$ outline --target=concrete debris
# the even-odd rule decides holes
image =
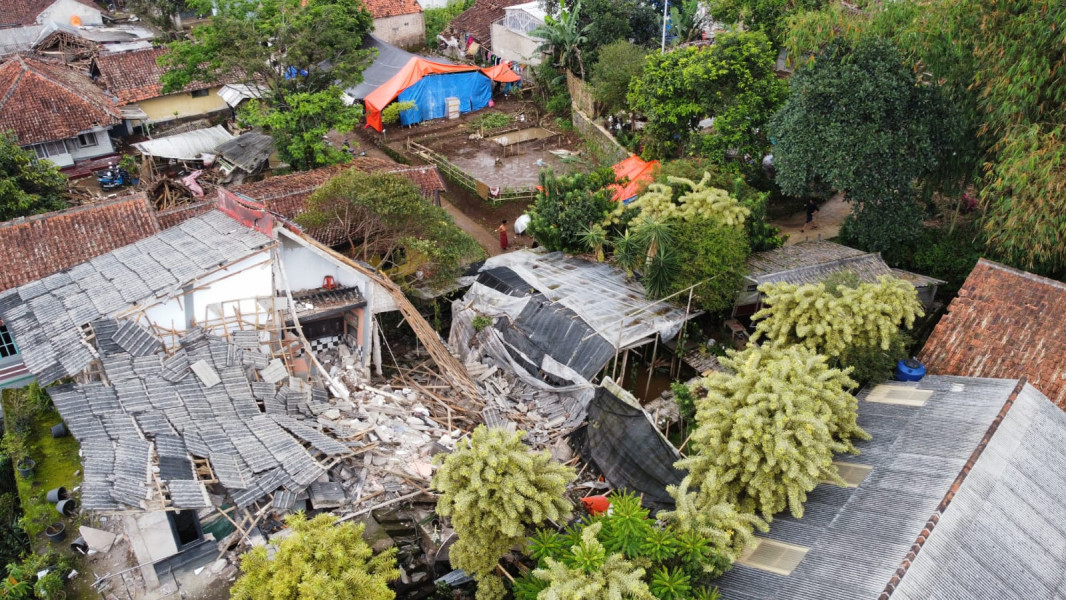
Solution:
[[[110,550],[116,539],[116,535],[110,532],[85,526],[79,527],[79,533],[89,547],[91,551],[105,553]]]

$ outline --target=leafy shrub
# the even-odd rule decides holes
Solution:
[[[694,591],[714,592],[700,588],[700,581],[718,576],[729,567],[729,561],[713,549],[710,542],[692,531],[658,525],[635,494],[615,491],[611,496],[611,513],[588,518],[562,532],[540,530],[528,540],[529,555],[536,563],[536,569],[530,574],[516,580],[514,590],[516,600],[588,598],[594,600],[607,597],[659,599],[689,598]]]
[[[383,124],[388,125],[398,123],[402,112],[403,112],[417,107],[416,102],[406,101],[389,103],[382,111],[381,119]]]
[[[375,555],[363,538],[364,524],[337,523],[337,516],[325,513],[308,520],[301,511],[286,518],[286,524],[294,533],[280,541],[271,542],[273,553],[265,546],[256,547],[242,556],[240,566],[242,573],[232,587],[230,597],[234,600],[257,600],[263,598],[284,598],[298,600],[325,598],[340,600],[393,600],[396,594],[388,587],[388,582],[399,578],[401,572],[396,568],[395,547]]]
[[[488,316],[480,315],[473,318],[472,323],[472,327],[474,328],[475,332],[479,332],[493,324],[493,318]]]
[[[514,117],[511,113],[492,112],[488,112],[477,116],[468,123],[467,127],[474,130],[487,130],[496,129],[507,126],[514,122]]]
[[[707,221],[689,221],[675,224],[676,237],[675,246],[681,268],[667,293],[674,293],[699,283],[692,295],[694,305],[711,312],[721,311],[733,305],[737,291],[741,289],[745,270],[745,262],[750,253],[744,230]]]
[[[855,384],[844,371],[830,368],[827,359],[800,345],[751,347],[742,352],[731,352],[719,361],[734,373],[713,373],[702,382],[708,394],[696,401],[698,426],[690,440],[695,451],[676,465],[689,471],[680,487],[669,489],[679,504],[671,515],[683,523],[697,523],[724,503],[745,512],[757,511],[767,519],[786,508],[797,518],[801,517],[806,494],[825,479],[842,483],[832,463],[835,453],[857,453],[851,439],[870,439],[856,423],[857,400],[848,391]]]
[[[452,565],[471,573],[478,581],[477,600],[497,600],[505,594],[502,582],[494,573],[498,560],[525,538],[527,527],[541,525],[547,520],[559,521],[569,515],[570,505],[563,495],[566,487],[575,477],[573,469],[552,461],[549,452],[533,452],[521,443],[525,432],[510,433],[505,430],[478,426],[469,439],[444,459],[433,479],[433,487],[441,492],[436,513],[450,518],[458,537],[450,552]]]
[[[681,383],[676,382],[671,384],[671,389],[674,394],[674,398],[679,410],[679,414],[682,419],[686,421],[691,420],[695,415],[695,397],[689,387]]]
[[[609,168],[603,168],[591,173],[556,176],[549,169],[540,172],[540,186],[535,203],[530,210],[531,221],[529,231],[539,244],[552,251],[566,251],[572,253],[582,253],[586,247],[583,240],[585,230],[593,224],[600,223],[612,206],[607,186],[614,182],[614,172]]]
[[[427,44],[434,48],[437,43],[437,37],[447,26],[453,19],[473,5],[473,0],[450,0],[445,7],[437,8],[426,8],[423,12],[425,27],[426,40]]]
[[[909,267],[919,273],[943,280],[947,283],[939,290],[947,295],[956,293],[984,252],[983,244],[979,240],[978,234],[969,227],[961,226],[952,231],[945,228],[930,228],[923,231]]]
[[[908,357],[908,349],[912,339],[905,333],[898,331],[890,340],[888,348],[884,348],[879,344],[863,344],[850,347],[838,358],[842,367],[851,369],[850,376],[861,386],[874,385],[882,383],[890,379],[893,375],[898,361]]]

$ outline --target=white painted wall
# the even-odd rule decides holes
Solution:
[[[273,295],[273,278],[269,251],[262,251],[244,259],[197,282],[193,292],[147,309],[145,313],[150,322],[164,328],[181,330],[189,327],[186,317],[187,303],[191,301],[192,314],[197,323],[205,320],[205,313],[210,305],[222,303],[221,308],[227,318],[235,317],[238,309],[242,314],[255,315],[255,297],[268,297]],[[218,319],[221,315],[216,308],[206,314],[208,319]]]
[[[72,158],[76,161],[84,160],[106,155],[114,152],[114,150],[108,130],[102,127],[96,127],[88,131],[95,134],[97,145],[83,148],[78,148],[77,138],[72,139],[74,149],[71,153]]]
[[[82,26],[103,25],[102,11],[91,7],[75,0],[57,0],[40,14],[37,19],[38,23],[45,24],[51,22],[67,25],[71,25],[71,16],[79,16]]]
[[[496,22],[491,25],[491,44],[492,52],[507,60],[526,65],[539,65],[543,56],[537,49],[543,41],[507,28],[500,22]]]
[[[282,229],[279,236],[281,257],[290,289],[294,293],[321,288],[325,277],[332,276],[339,285],[345,287],[355,286],[365,295],[368,280],[364,275],[336,261],[331,260],[326,256],[290,237]]]

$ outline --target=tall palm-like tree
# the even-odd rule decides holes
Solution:
[[[550,15],[545,16],[545,24],[531,31],[530,35],[544,40],[538,48],[538,51],[550,54],[554,64],[572,70],[576,64],[580,78],[585,79],[585,71],[580,48],[587,40],[586,34],[590,25],[580,26],[579,21],[581,2],[577,0],[570,9],[561,9],[560,13],[557,18]]]

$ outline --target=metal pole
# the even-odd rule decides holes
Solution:
[[[648,372],[646,386],[643,399],[646,400],[647,395],[650,389],[650,384],[652,376],[656,358],[657,352],[657,347],[660,336],[656,335],[653,347],[653,352]]]
[[[667,28],[667,16],[668,0],[664,0],[663,19],[662,38],[661,49],[661,53],[665,53],[666,30]]]

